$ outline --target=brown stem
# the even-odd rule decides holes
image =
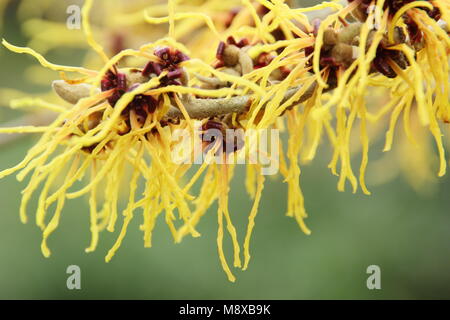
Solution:
[[[228,98],[201,99],[193,98],[188,98],[183,100],[183,104],[191,119],[202,119],[234,113],[243,113],[247,112],[252,102],[252,95],[246,95],[244,96],[240,96]],[[293,105],[304,102],[312,96],[317,85],[314,82]],[[171,107],[166,115],[167,118],[184,118],[180,110],[175,107]],[[287,90],[285,95],[280,104],[284,103],[292,97],[300,88],[299,86]]]

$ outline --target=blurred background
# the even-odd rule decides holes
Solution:
[[[60,226],[48,240],[53,254],[48,260],[40,252],[41,233],[32,220],[24,226],[19,221],[20,193],[25,184],[17,182],[14,175],[0,181],[0,299],[429,299],[450,298],[450,177],[429,181],[420,188],[413,188],[402,175],[394,175],[383,184],[367,182],[373,196],[338,192],[336,188],[337,178],[331,175],[326,165],[331,157],[328,147],[323,147],[314,162],[303,167],[302,185],[310,217],[306,221],[313,234],[305,236],[293,219],[285,217],[287,188],[280,178],[267,180],[252,240],[252,259],[248,271],[233,270],[237,278],[236,284],[228,282],[217,257],[216,236],[217,226],[215,205],[198,225],[202,236],[196,239],[186,237],[181,244],[174,244],[165,223],[157,225],[152,249],[144,249],[137,214],[119,251],[109,264],[103,258],[118,234],[103,232],[96,252],[88,254],[84,252],[90,241],[88,205],[86,199],[68,201],[62,215]],[[11,53],[0,47],[0,87],[2,91],[0,111],[1,126],[34,110],[18,111],[7,108],[6,98],[18,94],[15,89],[37,96],[47,94],[52,77],[57,78],[58,74],[40,68],[35,60],[28,56]],[[39,44],[40,29],[40,18],[64,24],[67,6],[81,1],[53,1],[60,4],[52,7],[50,1],[0,1],[0,8],[5,8],[0,21],[1,37],[16,45]],[[251,205],[244,187],[244,169],[239,167],[232,185],[230,208],[241,241],[244,237],[247,218]],[[0,143],[0,168],[4,169],[19,163],[38,135],[27,135],[22,138]],[[86,47],[80,44],[57,49],[41,44],[46,56],[52,62],[68,65],[79,65],[85,62]],[[81,268],[81,290],[68,290],[66,286],[66,268],[73,263]],[[378,265],[381,269],[381,290],[368,290],[366,285],[368,265]],[[382,144],[374,144],[371,159],[381,158]],[[49,41],[66,41],[49,32],[45,35]],[[81,37],[82,30],[72,30],[73,38]],[[36,197],[29,208],[31,218]],[[152,36],[152,27],[144,30]],[[302,1],[306,5],[317,1]],[[408,155],[402,160],[408,162]]]

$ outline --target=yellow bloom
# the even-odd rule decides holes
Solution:
[[[40,54],[27,47],[17,47],[3,40],[3,45],[13,52],[31,54],[46,68],[60,72],[62,79],[52,84],[57,94],[72,105],[67,108],[40,99],[27,102],[57,112],[59,116],[50,125],[1,128],[0,133],[42,132],[41,138],[18,165],[0,172],[0,178],[15,173],[20,181],[30,176],[29,183],[23,192],[20,213],[21,221],[27,222],[27,206],[32,194],[40,190],[35,223],[43,230],[42,251],[47,258],[51,253],[46,241],[57,226],[66,200],[89,195],[91,240],[86,252],[95,251],[101,230],[114,232],[122,212],[123,219],[116,241],[104,259],[109,262],[118,249],[136,212],[141,211],[144,246],[150,247],[157,218],[162,213],[176,243],[188,235],[198,238],[197,224],[214,202],[218,201],[218,229],[217,240],[219,259],[229,280],[236,281],[223,250],[225,225],[233,245],[233,267],[247,269],[250,258],[250,240],[265,183],[264,168],[260,162],[247,163],[246,187],[253,203],[248,219],[247,233],[241,246],[228,207],[230,182],[240,158],[247,159],[255,148],[266,158],[275,162],[288,187],[287,215],[294,218],[305,235],[311,233],[304,221],[307,215],[300,185],[301,173],[300,164],[314,159],[323,136],[327,137],[334,149],[329,169],[339,177],[338,190],[343,191],[348,180],[355,193],[359,185],[365,194],[370,194],[365,181],[369,148],[369,124],[382,125],[385,114],[390,116],[384,151],[391,150],[398,117],[403,113],[405,133],[409,138],[415,126],[427,126],[437,144],[440,160],[439,176],[445,175],[446,163],[440,123],[448,122],[448,69],[449,39],[433,10],[438,10],[442,20],[448,24],[449,1],[424,2],[396,1],[351,1],[346,7],[333,2],[320,4],[312,8],[290,8],[283,0],[233,1],[226,5],[221,1],[200,1],[197,6],[180,1],[124,13],[112,11],[111,17],[134,26],[144,21],[153,24],[168,24],[168,35],[134,49],[125,48],[111,55],[97,41],[88,19],[94,1],[87,0],[83,8],[83,31],[96,57],[87,67],[75,67],[52,64]],[[246,135],[241,146],[230,151],[222,148],[229,136],[205,141],[197,134],[211,129],[224,133],[227,129],[242,130]],[[258,132],[268,129],[288,131],[289,137],[285,154],[281,144],[270,151],[260,149]],[[351,163],[355,128],[358,124],[361,156],[359,178],[354,174]],[[305,13],[326,8],[337,10],[318,24],[309,21]],[[199,146],[205,158],[199,167],[192,166]],[[387,97],[385,103],[366,103],[380,92]],[[175,138],[180,129],[190,133],[189,139],[181,142]],[[182,156],[190,161],[174,162],[173,155],[182,146]],[[127,196],[126,208],[120,208],[119,199],[124,191]],[[79,73],[81,78],[69,80],[65,73]],[[229,11],[234,5],[240,5],[240,12]],[[198,34],[195,40],[184,41],[191,34]],[[197,195],[192,191],[195,184],[201,185]],[[100,60],[100,68],[90,67]],[[47,215],[54,205],[53,215]],[[361,22],[351,23],[356,17]]]

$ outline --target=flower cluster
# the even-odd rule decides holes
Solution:
[[[235,1],[241,3],[237,11],[234,1],[226,11],[208,9],[204,12],[183,12],[183,5],[170,0],[165,17],[151,17],[148,9],[143,12],[148,23],[168,23],[168,36],[134,49],[123,48],[109,57],[94,38],[87,17],[93,1],[87,0],[84,9],[84,29],[88,42],[103,61],[96,70],[52,64],[34,50],[2,42],[9,50],[34,56],[44,67],[65,73],[74,72],[84,75],[81,79],[69,80],[64,76],[53,84],[55,93],[72,106],[55,108],[60,114],[49,126],[4,128],[0,132],[42,132],[41,138],[18,165],[0,172],[0,178],[17,172],[19,181],[31,174],[28,185],[23,192],[20,213],[23,222],[27,221],[26,207],[33,193],[40,190],[36,221],[43,231],[42,252],[49,257],[48,238],[57,226],[66,200],[89,195],[90,217],[92,238],[86,252],[95,251],[101,230],[114,231],[122,210],[123,221],[115,243],[106,256],[109,262],[118,249],[136,212],[141,212],[144,245],[150,248],[157,219],[162,214],[175,242],[180,242],[187,235],[198,237],[199,221],[217,199],[217,240],[220,262],[230,281],[235,280],[223,249],[225,224],[233,244],[233,266],[246,269],[250,260],[250,242],[265,182],[261,163],[247,164],[246,186],[253,203],[244,240],[241,246],[228,206],[229,187],[236,165],[228,161],[203,163],[198,167],[172,161],[172,154],[182,143],[175,139],[176,130],[196,131],[238,129],[246,133],[261,129],[275,129],[289,133],[287,147],[281,144],[277,153],[280,173],[287,185],[287,215],[294,218],[303,232],[311,234],[305,223],[307,215],[300,183],[302,164],[313,160],[322,141],[328,139],[333,152],[329,167],[333,174],[339,176],[338,189],[343,192],[348,181],[355,193],[359,186],[365,194],[370,194],[365,179],[369,158],[370,134],[368,127],[372,124],[379,128],[388,123],[385,151],[391,150],[397,121],[402,113],[407,138],[413,140],[413,128],[429,131],[436,142],[440,164],[438,173],[441,177],[446,171],[445,142],[441,127],[450,121],[449,88],[449,63],[450,43],[448,34],[450,0],[422,1],[354,0],[343,6],[333,2],[320,4],[312,8],[291,8],[282,0]],[[227,160],[245,156],[259,137],[233,137],[231,141],[225,138],[200,141],[206,154]],[[319,21],[310,21],[305,13],[329,8],[336,10]],[[352,154],[356,148],[362,155],[358,178],[352,169]],[[200,35],[196,40],[182,41],[186,31]],[[236,147],[230,150],[219,148],[232,141]],[[368,96],[385,99],[375,105]],[[81,189],[74,190],[79,179],[85,183]],[[132,65],[127,58],[139,60],[139,66]],[[48,211],[55,202],[54,214],[49,218]],[[184,157],[190,158],[194,151],[189,148]],[[202,135],[192,135],[194,141],[202,140]],[[125,195],[119,186],[127,184]],[[198,185],[200,191],[194,195],[194,185]],[[354,135],[361,142],[355,147]],[[121,209],[121,198],[128,200]],[[199,21],[207,26],[199,30]]]

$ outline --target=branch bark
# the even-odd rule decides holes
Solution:
[[[246,95],[244,96],[240,96],[228,98],[203,99],[193,98],[189,98],[183,99],[183,104],[191,119],[202,119],[234,113],[243,113],[247,112],[251,105],[252,101],[251,95]],[[312,96],[317,85],[314,82],[294,104],[298,104],[304,102]],[[166,115],[167,118],[184,118],[180,110],[175,107],[171,107]],[[297,86],[288,90],[280,103],[284,103],[292,97],[301,87]]]
[[[237,96],[229,98],[209,98],[203,99],[185,95],[182,99],[183,104],[190,118],[195,119],[202,119],[234,113],[246,113],[252,104],[252,95],[245,95],[243,96]],[[77,103],[79,99],[89,96],[90,88],[88,85],[74,85],[66,83],[64,80],[55,80],[52,86],[56,93],[63,99],[71,103]],[[317,85],[314,82],[294,104],[302,103],[312,96]],[[172,119],[184,117],[179,108],[172,106],[164,117]],[[302,87],[297,86],[289,89],[280,103],[284,103],[289,99]]]

